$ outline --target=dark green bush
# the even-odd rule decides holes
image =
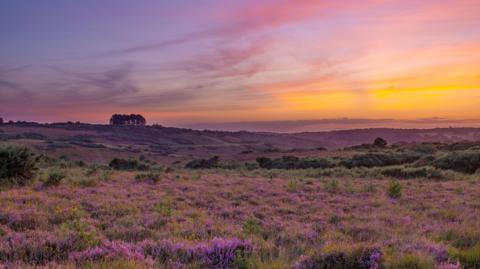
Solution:
[[[432,269],[436,268],[435,263],[431,257],[424,256],[422,255],[409,254],[402,256],[396,257],[389,263],[387,268],[394,269]]]
[[[376,268],[380,269],[384,268],[382,254],[378,249],[372,248],[360,248],[351,252],[340,252],[322,253],[309,257],[307,257],[295,264],[292,268],[295,269],[365,269]]]
[[[260,157],[256,159],[257,162],[260,167],[266,169],[307,169],[312,168],[316,169],[321,168],[321,169],[330,168],[334,167],[335,165],[332,161],[322,158],[316,159],[304,158],[300,158],[293,156],[283,156],[282,158],[272,159],[264,157]]]
[[[140,181],[149,181],[156,184],[156,183],[160,182],[161,178],[161,174],[155,173],[141,173],[143,174],[138,174],[135,176],[135,180]]]
[[[433,162],[434,166],[441,169],[447,169],[457,171],[459,172],[472,174],[476,172],[480,167],[480,151],[463,151],[461,152],[455,152],[449,153]]]
[[[18,185],[22,186],[26,185],[32,181],[34,174],[37,169],[36,166],[37,158],[35,154],[27,148],[25,147],[8,146],[0,148],[0,185]]]
[[[132,159],[127,159],[115,158],[110,161],[109,166],[111,168],[117,170],[130,170],[128,171],[137,170],[146,170],[150,167],[136,160]]]
[[[203,159],[193,160],[187,163],[185,167],[185,168],[190,169],[211,169],[218,168],[219,166],[219,157],[217,156],[215,156],[209,159]]]
[[[56,186],[60,185],[61,181],[67,176],[63,173],[58,171],[54,171],[50,173],[44,184],[47,186]]]
[[[401,191],[402,191],[402,187],[399,181],[397,180],[392,180],[389,184],[387,191],[387,195],[391,198],[396,199],[400,198],[402,194]]]
[[[399,165],[413,162],[419,159],[422,155],[415,153],[392,153],[388,154],[380,153],[367,153],[369,154],[355,155],[349,159],[343,160],[340,164],[348,168],[361,167],[378,167],[395,165]]]
[[[425,168],[412,168],[398,167],[394,167],[392,168],[388,168],[381,170],[381,174],[385,176],[390,177],[401,179],[423,178],[424,178],[428,177],[428,170]]]
[[[467,249],[454,249],[450,250],[450,255],[453,259],[454,260],[459,260],[462,267],[462,268],[467,269],[480,269],[480,244],[479,244]]]

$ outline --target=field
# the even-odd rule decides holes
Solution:
[[[162,158],[153,160],[123,151],[112,160],[95,162],[48,153],[35,146],[30,140],[8,139],[3,142],[0,159],[3,163],[20,161],[15,167],[25,167],[9,177],[9,165],[2,166],[0,200],[0,267],[15,268],[250,268],[336,269],[480,268],[480,146],[478,142],[422,143],[418,142],[387,145],[383,141],[340,149],[280,152],[253,151],[243,160],[227,157],[200,156],[162,162]],[[18,145],[26,145],[33,149],[22,152]],[[89,148],[100,155],[103,148]]]

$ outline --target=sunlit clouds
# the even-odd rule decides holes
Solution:
[[[269,121],[337,118],[394,119],[405,120],[436,117],[460,120],[480,118],[480,16],[480,2],[475,0],[449,1],[396,1],[392,0],[348,1],[282,0],[248,1],[149,1],[95,1],[75,2],[53,1],[48,2],[7,0],[0,3],[0,29],[4,35],[0,44],[0,117],[24,120],[53,121],[74,120],[104,122],[111,113],[142,113],[152,122],[183,125],[202,122]]]

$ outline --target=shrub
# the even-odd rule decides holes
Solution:
[[[26,185],[32,181],[35,171],[37,170],[36,165],[37,158],[34,153],[27,148],[23,147],[8,146],[0,148],[0,185],[9,185],[9,184],[22,186]]]
[[[380,137],[379,137],[375,139],[373,145],[377,147],[382,147],[382,148],[387,146],[387,141],[384,139]]]
[[[454,249],[450,250],[450,255],[454,260],[458,260],[463,268],[466,269],[480,269],[480,244],[478,244],[470,248],[459,250],[461,249]]]
[[[336,165],[328,159],[320,158],[316,159],[306,158],[300,158],[293,156],[283,156],[282,158],[272,159],[265,157],[260,157],[256,159],[257,162],[260,167],[266,169],[307,169],[311,168],[316,169],[321,169],[330,168]]]
[[[135,180],[140,181],[144,181],[151,182],[156,184],[156,183],[160,182],[161,178],[161,175],[157,173],[141,173],[143,174],[138,174],[135,176]]]
[[[393,257],[387,268],[392,269],[434,269],[435,267],[435,263],[432,258],[417,254],[410,254],[398,257]]]
[[[355,155],[349,159],[343,160],[340,164],[348,168],[361,167],[378,167],[394,165],[399,165],[413,162],[419,159],[421,155],[417,153],[392,153],[388,154],[378,153],[370,153],[366,154],[360,155]]]
[[[381,170],[381,174],[385,176],[390,177],[401,179],[423,178],[428,177],[428,172],[426,168],[414,168],[396,167],[392,167],[394,168],[389,168]]]
[[[193,160],[187,163],[185,167],[185,168],[190,169],[211,169],[218,168],[219,166],[219,157],[217,156],[215,156],[209,159],[203,159]]]
[[[251,217],[244,221],[242,228],[243,232],[247,234],[258,234],[262,233],[263,230],[260,222],[255,218],[253,218]]]
[[[476,172],[480,167],[480,151],[465,151],[461,152],[455,152],[449,153],[433,162],[434,166],[441,169],[448,169],[460,172],[472,174]]]
[[[382,253],[378,249],[372,248],[360,248],[351,252],[338,252],[324,253],[308,257],[302,257],[300,261],[293,265],[291,269],[378,269],[382,268],[382,260],[383,262]]]
[[[52,171],[48,176],[48,177],[45,182],[45,186],[56,186],[60,185],[61,181],[67,176],[63,173],[58,171]]]
[[[338,180],[334,179],[332,179],[325,182],[325,188],[327,192],[331,193],[335,193],[339,191],[339,185]]]
[[[147,170],[149,167],[147,165],[143,164],[136,160],[131,159],[127,159],[115,158],[110,161],[109,165],[112,169],[119,170]]]
[[[390,198],[397,199],[401,197],[402,186],[398,180],[393,180],[391,181],[390,182],[387,190],[387,194]]]
[[[168,217],[172,215],[173,213],[173,204],[169,199],[165,199],[156,203],[154,206],[154,211],[161,215],[161,216]]]

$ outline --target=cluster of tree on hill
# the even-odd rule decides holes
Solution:
[[[115,114],[111,116],[110,120],[110,124],[113,125],[144,125],[146,124],[146,120],[142,115],[138,114],[129,114],[131,115],[125,114]]]

